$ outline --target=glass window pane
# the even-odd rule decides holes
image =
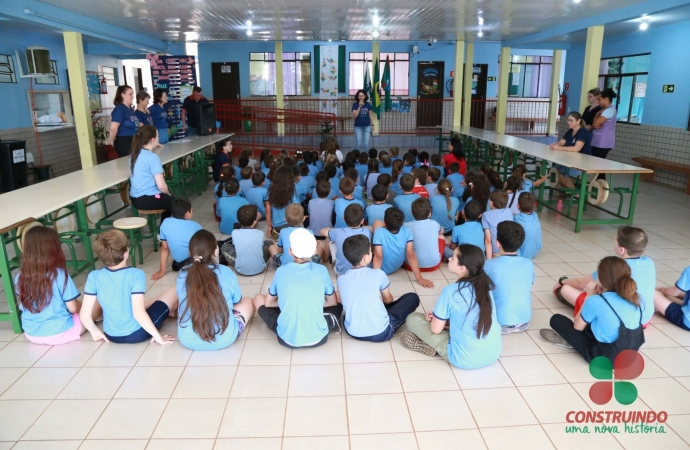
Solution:
[[[310,60],[306,61],[301,61],[298,67],[300,71],[299,88],[298,95],[311,95],[311,61]]]
[[[357,53],[354,52],[350,53],[350,59],[351,61],[356,60],[363,60],[364,58],[364,54],[362,53]]]
[[[633,123],[642,123],[643,111],[646,93],[647,81],[648,75],[639,75],[635,77],[634,95],[633,104],[631,109],[630,122]]]
[[[607,62],[606,71],[602,73],[613,74],[617,74],[621,73],[622,65],[622,59],[620,58],[611,58],[607,60]]]
[[[630,57],[621,58],[623,59],[623,61],[621,73],[637,73],[641,72],[646,73],[649,71],[650,57],[649,53],[648,55],[641,55]]]
[[[630,110],[632,102],[633,88],[633,76],[623,76],[621,80],[620,88],[618,94],[617,120],[623,122],[629,122]]]
[[[311,53],[300,53],[299,55],[299,59],[309,61],[311,61]]]
[[[364,58],[369,61],[373,60],[372,59],[372,53],[364,53]]]
[[[551,78],[552,70],[552,64],[541,64],[539,67],[539,82],[538,97],[544,97],[548,98],[550,93]]]
[[[544,56],[540,58],[541,63],[546,63],[551,64],[553,61],[553,57],[549,56]]]
[[[391,68],[391,95],[401,96],[405,96],[409,95],[409,68],[410,64],[409,61],[397,61]]]
[[[264,59],[264,53],[250,53],[250,61],[263,61]]]
[[[11,55],[0,55],[0,82],[5,83],[16,83],[16,76],[14,66],[14,61]]]
[[[403,61],[404,60],[409,61],[409,53],[395,53],[395,59],[399,61]]]

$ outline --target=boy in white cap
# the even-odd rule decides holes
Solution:
[[[294,263],[284,265],[278,268],[266,295],[257,294],[253,302],[258,314],[271,330],[277,334],[279,343],[287,348],[316,347],[326,343],[330,329],[339,328],[339,320],[343,307],[337,300],[334,287],[326,267],[311,261],[317,246],[315,237],[306,229],[298,228],[289,235],[290,246],[288,251],[294,259]]]

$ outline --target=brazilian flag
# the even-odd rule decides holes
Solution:
[[[372,100],[372,110],[376,115],[379,120],[380,118],[380,108],[381,104],[380,89],[379,63],[379,59],[377,58],[374,63],[373,87]]]
[[[387,57],[383,72],[381,79],[381,87],[383,88],[385,95],[384,108],[386,112],[390,111],[392,107],[391,93],[390,70],[390,66],[389,57]]]

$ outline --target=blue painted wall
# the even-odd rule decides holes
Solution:
[[[651,58],[644,110],[643,124],[683,128],[687,127],[690,110],[690,54],[687,47],[690,42],[690,21],[664,27],[655,28],[652,24],[648,30],[604,39],[602,53],[603,58],[643,53],[651,53]],[[570,83],[570,89],[567,94],[571,108],[577,108],[582,87],[582,67],[584,60],[585,44],[572,45],[568,52],[565,81]],[[675,84],[675,92],[670,94],[661,93],[663,84]]]

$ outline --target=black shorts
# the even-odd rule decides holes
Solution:
[[[320,346],[326,343],[328,338],[328,332],[321,341],[309,346],[295,347],[284,341],[277,333],[278,321],[281,311],[279,307],[266,307],[262,305],[258,308],[257,312],[259,316],[266,324],[270,330],[277,334],[278,341],[282,346],[293,349],[298,348],[307,348]],[[342,312],[342,305],[338,305],[340,308],[340,312]]]
[[[169,315],[169,309],[167,304],[157,299],[146,311],[154,325],[159,330]],[[152,337],[147,331],[142,328],[141,328],[126,336],[111,336],[106,334],[107,338],[112,342],[117,343],[131,343],[129,344],[144,342],[148,340]]]
[[[683,307],[676,303],[670,303],[665,312],[665,317],[672,323],[685,330],[690,330],[685,324],[684,319],[684,313],[681,308]]]

